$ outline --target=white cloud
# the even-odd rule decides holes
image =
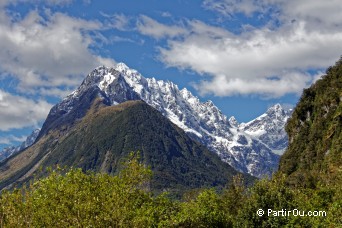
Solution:
[[[307,23],[306,24],[307,29],[314,31],[330,32],[332,33],[342,31],[342,5],[340,0],[315,1],[309,0],[305,0],[297,1],[293,0],[287,1],[281,1],[279,0],[275,3],[279,6],[277,7],[282,9],[282,21],[294,20]]]
[[[245,33],[240,36],[233,35],[228,33],[220,35],[217,31],[216,27],[206,33],[201,32],[197,33],[195,28],[194,33],[183,40],[170,40],[168,48],[161,49],[161,56],[163,61],[172,66],[179,66],[189,68],[201,73],[209,73],[215,75],[227,75],[228,78],[241,78],[268,77],[275,76],[283,71],[298,69],[305,70],[314,67],[322,68],[332,63],[338,58],[341,48],[342,33],[328,33],[308,32],[305,28],[303,24],[297,24],[290,28],[281,29],[274,31],[267,29],[260,29]],[[216,34],[216,36],[210,36],[211,33]]]
[[[107,27],[116,29],[122,31],[128,31],[132,30],[131,25],[133,18],[121,13],[111,14],[107,14],[103,12],[100,12],[101,15],[108,20],[107,23]]]
[[[285,74],[274,79],[262,78],[262,77],[253,79],[233,78],[229,78],[225,75],[218,76],[214,77],[212,81],[208,82],[207,81],[203,81],[195,86],[203,96],[204,94],[212,93],[218,96],[223,96],[242,95],[257,94],[261,95],[265,99],[269,98],[280,97],[287,93],[297,93],[301,92],[304,87],[306,87],[307,83],[310,79],[310,77],[304,74],[300,74],[296,72]]]
[[[326,74],[322,71],[318,71],[317,73],[313,75],[313,82],[317,82],[315,81],[322,79],[322,75],[323,76]]]
[[[45,96],[56,97],[63,98],[70,94],[74,89],[67,89],[63,88],[63,89],[57,87],[53,88],[45,89],[47,88],[41,87],[38,92],[40,95]]]
[[[2,7],[8,4],[9,1],[7,0],[0,0],[0,7]]]
[[[294,109],[295,105],[294,104],[286,103],[281,103],[282,108],[287,111],[292,110]]]
[[[6,131],[12,129],[20,129],[20,128],[33,126],[37,127],[39,122],[45,120],[48,113],[52,106],[53,105],[41,99],[36,100],[32,100],[24,97],[11,94],[0,90],[0,131]]]
[[[271,22],[259,28],[251,27],[237,35],[230,32],[226,28],[209,25],[203,22],[194,20],[185,22],[185,25],[177,28],[187,29],[188,33],[177,33],[182,37],[175,39],[171,36],[167,37],[167,47],[160,47],[160,60],[168,66],[184,69],[190,69],[201,74],[209,76],[209,80],[203,81],[194,86],[203,94],[210,93],[219,96],[258,94],[264,97],[280,97],[290,93],[301,93],[303,89],[316,80],[317,76],[308,74],[310,70],[318,71],[324,69],[333,64],[340,57],[342,49],[342,5],[333,0],[321,2],[304,0],[298,1],[265,0],[259,1],[230,0],[220,1],[208,1],[203,2],[205,6],[230,16],[240,12],[250,17],[254,12],[263,13],[267,12],[281,20],[281,25],[277,27],[270,26]],[[166,37],[167,32],[150,25],[151,31],[143,33],[157,38]],[[171,30],[171,26],[166,26],[165,30]],[[161,27],[165,26],[155,21]]]
[[[130,18],[123,14],[116,14],[112,15],[112,26],[116,29],[123,31],[126,31],[130,29],[129,27],[131,19],[132,18]]]
[[[83,81],[84,76],[97,66],[102,65],[110,66],[115,64],[114,60],[96,54],[92,49],[96,44],[98,37],[102,31],[108,28],[100,22],[72,17],[62,13],[53,13],[48,9],[43,13],[36,10],[30,11],[24,16],[6,9],[8,5],[21,2],[34,3],[44,2],[40,0],[20,0],[14,1],[0,0],[0,84],[11,77],[11,81],[16,81],[14,86],[11,82],[11,87],[21,94],[31,93],[37,95],[31,97],[41,97],[32,99],[22,95],[14,94],[0,90],[0,131],[9,131],[13,129],[21,129],[25,127],[32,127],[37,128],[42,121],[44,121],[52,105],[44,100],[44,96],[63,97]],[[0,143],[8,144],[25,139],[10,135],[0,138]],[[50,0],[43,4],[65,6],[70,4],[73,0],[64,0],[60,1]]]
[[[158,22],[147,16],[143,15],[141,15],[137,23],[137,28],[140,33],[146,35],[153,37],[157,39],[168,37],[175,37],[189,33],[186,29],[176,25],[169,26]]]
[[[72,3],[74,1],[72,0],[45,0],[44,2],[49,4],[52,5],[68,5]]]
[[[5,144],[9,145],[14,143],[15,142],[24,142],[26,140],[27,136],[23,136],[19,137],[12,135],[7,135],[9,136],[1,137],[0,138],[0,144]]]
[[[269,14],[274,17],[273,20],[279,20],[286,24],[294,20],[302,22],[306,22],[307,26],[314,30],[323,30],[330,29],[334,30],[341,29],[342,13],[341,15],[342,7],[341,0],[329,0],[325,1],[313,0],[240,0],[205,0],[203,4],[205,8],[216,11],[225,16],[231,16],[237,13],[242,13],[250,17],[254,13]]]
[[[232,17],[235,13],[243,13],[247,15],[247,16],[251,16],[252,13],[257,12],[264,11],[265,7],[265,0],[264,1],[254,0],[206,0],[203,2],[203,6],[208,9],[216,11],[226,16]]]
[[[36,11],[32,11],[22,19],[13,21],[7,14],[0,24],[0,69],[3,74],[8,74],[18,78],[19,82],[18,89],[23,92],[37,92],[41,86],[48,89],[59,86],[61,87],[65,86],[70,87],[78,85],[87,73],[95,67],[99,65],[114,65],[114,60],[95,55],[91,50],[91,47],[95,42],[89,32],[99,31],[104,28],[101,23],[94,21],[89,21],[71,17],[65,14],[59,13],[49,14],[44,18]]]
[[[21,2],[22,3],[34,3],[39,4],[43,3],[49,5],[53,5],[64,6],[69,5],[75,0],[0,0],[0,7],[2,6],[6,6],[12,4],[16,4]]]

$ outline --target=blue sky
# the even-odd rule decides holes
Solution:
[[[342,52],[342,5],[339,0],[316,1],[312,0],[218,0],[186,1],[174,0],[164,1],[148,0],[144,1],[64,0],[0,0],[0,149],[11,144],[16,144],[23,140],[33,129],[41,126],[51,107],[78,86],[86,75],[94,68],[100,65],[112,66],[119,62],[123,62],[146,77],[153,77],[174,82],[181,88],[186,87],[203,101],[210,99],[229,117],[234,115],[239,122],[246,122],[265,112],[268,107],[276,103],[289,107],[296,104],[303,89],[309,86],[323,74],[327,68],[338,60]]]

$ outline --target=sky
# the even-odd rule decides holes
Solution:
[[[18,144],[36,128],[41,127],[51,107],[76,88],[90,71],[99,65],[112,66],[119,62],[123,62],[131,68],[138,70],[143,76],[172,81],[178,85],[180,89],[186,87],[202,101],[212,100],[227,117],[234,116],[240,122],[246,122],[264,113],[271,106],[278,103],[289,109],[297,103],[304,88],[308,87],[323,75],[326,69],[337,61],[342,53],[342,5],[340,0],[213,0],[166,0],[162,1],[152,0],[139,1],[99,0],[0,0],[0,150],[6,146]]]

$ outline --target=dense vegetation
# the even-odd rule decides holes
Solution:
[[[304,186],[313,188],[321,182],[334,182],[341,170],[342,160],[341,151],[342,153],[342,58],[333,66],[328,68],[325,75],[309,88],[304,90],[299,102],[294,110],[292,117],[287,123],[286,130],[289,136],[289,147],[281,159],[279,171],[287,175],[288,182],[294,185]]]
[[[293,188],[287,187],[282,176],[275,177],[271,180],[259,180],[251,189],[246,189],[240,176],[236,176],[232,184],[219,193],[212,189],[204,189],[185,193],[182,200],[172,200],[164,193],[154,197],[149,188],[149,183],[152,174],[150,169],[141,164],[135,156],[131,155],[120,172],[116,176],[91,172],[85,173],[78,169],[70,169],[69,171],[57,170],[51,172],[48,177],[34,181],[28,187],[4,192],[0,195],[0,227],[279,227],[283,225],[305,227],[336,227],[342,224],[342,204],[341,184],[328,187],[321,186],[315,189]],[[325,211],[327,216],[318,216],[306,217],[290,215],[286,216],[267,216],[267,209],[278,210],[284,209],[288,211],[295,209],[302,211]],[[257,209],[262,209],[266,212],[264,216],[257,216]]]

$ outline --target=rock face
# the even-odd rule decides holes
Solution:
[[[78,88],[61,102],[52,108],[43,126],[38,138],[44,137],[51,129],[60,128],[66,128],[72,125],[74,121],[83,117],[90,106],[89,102],[95,96],[101,96],[107,105],[115,105],[130,100],[142,100],[157,110],[192,137],[206,146],[212,151],[218,154],[221,159],[240,171],[259,177],[269,175],[278,168],[279,155],[286,147],[286,135],[283,129],[289,114],[282,109],[280,104],[270,108],[266,114],[246,124],[238,124],[234,117],[229,119],[210,101],[202,103],[185,88],[180,90],[178,86],[168,81],[157,80],[153,78],[144,78],[138,71],[128,68],[124,63],[119,63],[114,68],[98,67],[89,74]]]

